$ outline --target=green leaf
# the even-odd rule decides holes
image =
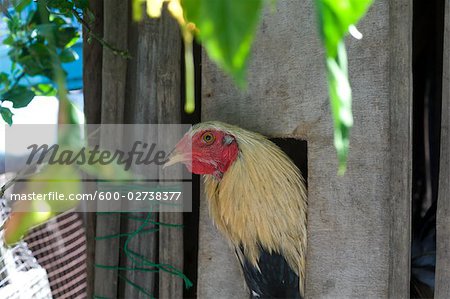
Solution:
[[[14,44],[14,39],[12,35],[8,35],[3,41],[4,46],[5,45],[9,45],[10,46]]]
[[[49,72],[51,68],[51,64],[45,61],[42,56],[37,56],[36,58],[30,55],[26,55],[21,57],[20,56],[17,60],[17,61],[21,66],[23,70],[26,74],[30,76],[34,76],[42,74],[46,72],[46,71]],[[40,59],[41,61],[38,60]]]
[[[63,47],[62,45],[61,48],[69,48],[73,46],[73,45],[77,43],[80,37],[78,31],[76,31],[74,35],[73,35],[71,39],[69,35],[68,38],[69,38],[68,40]]]
[[[9,77],[7,73],[3,72],[1,72],[0,75],[0,84],[3,84],[8,83],[9,79]]]
[[[23,193],[27,195],[34,194],[63,194],[66,200],[41,200],[37,199],[33,200],[18,202],[13,206],[13,210],[10,217],[5,225],[5,231],[4,238],[7,244],[13,244],[19,241],[32,228],[46,221],[58,213],[66,211],[75,207],[80,203],[76,200],[69,200],[69,195],[80,193],[82,189],[81,176],[76,167],[68,165],[48,165],[40,172],[30,177],[24,187],[25,189]]]
[[[75,61],[79,59],[79,57],[77,53],[71,49],[69,48],[62,50],[61,53],[59,55],[61,63],[67,63]]]
[[[351,26],[356,24],[367,11],[373,0],[316,0],[316,7],[318,12],[319,26],[326,53],[326,59],[327,75],[331,107],[334,123],[334,144],[337,152],[339,163],[339,174],[345,173],[349,146],[350,129],[353,124],[353,120],[351,106],[352,100],[351,89],[348,77],[347,63],[347,59],[344,42],[344,38]]]
[[[187,21],[195,24],[198,30],[197,36],[205,48],[209,57],[223,69],[232,75],[239,85],[243,86],[245,83],[245,73],[248,58],[263,5],[264,0],[183,0],[182,4]]]
[[[142,20],[143,16],[143,4],[144,4],[146,0],[132,0],[132,19],[137,22]]]
[[[49,23],[38,25],[36,27],[38,34],[43,36],[53,44],[53,40],[55,46],[59,48],[63,48],[72,46],[79,38],[79,34],[77,28],[73,27],[62,27],[56,23]]]
[[[65,28],[60,28],[56,33],[56,39],[55,46],[59,48],[65,48],[72,46],[79,38],[79,36],[77,28],[73,27],[63,27]]]
[[[15,14],[11,17],[13,18],[7,18],[7,26],[9,31],[11,32],[15,32],[19,30],[21,26],[21,20],[19,16],[20,15]]]
[[[337,151],[339,163],[339,173],[342,174],[346,171],[346,164],[349,147],[349,141],[350,129],[353,125],[353,121],[351,103],[352,102],[351,89],[348,79],[347,67],[346,63],[347,59],[344,43],[341,42],[338,49],[338,60],[330,57],[327,58],[327,76],[329,84],[329,89],[332,113],[334,122],[334,144]]]
[[[89,0],[74,0],[73,2],[76,8],[80,9],[84,11],[84,10],[89,8]]]
[[[2,95],[2,99],[7,100],[13,103],[13,108],[22,108],[27,106],[31,101],[34,98],[35,94],[33,91],[22,85],[18,85],[11,89],[9,90]]]
[[[15,1],[14,6],[15,11],[19,12],[19,13],[23,11],[29,4],[30,6],[31,0],[18,0],[20,1]]]
[[[323,40],[325,44],[328,57],[336,57],[338,45],[341,39],[345,37],[351,25],[355,25],[365,14],[373,1],[374,0],[316,0],[319,16],[319,25]]]
[[[58,26],[63,26],[67,24],[67,22],[61,17],[53,15],[49,15],[51,16],[49,17],[51,21],[51,23],[52,23]]]
[[[38,84],[34,86],[32,88],[36,95],[37,96],[56,96],[57,90],[50,84]]]
[[[49,47],[47,46],[43,43],[35,43],[30,46],[28,50],[30,54],[34,55],[34,58],[37,59],[41,58],[47,62],[47,59],[50,59],[51,53]]]
[[[67,110],[67,117],[68,115],[67,121],[68,119],[67,123],[72,124],[78,124],[82,123],[82,119],[81,118],[83,114],[79,111],[78,107],[71,101],[68,101]]]
[[[4,235],[4,240],[7,245],[12,245],[20,241],[28,231],[30,229],[48,220],[55,215],[51,211],[41,212],[18,212],[12,211],[10,215],[5,224]],[[30,210],[43,210],[41,202],[34,201],[32,202],[22,202],[18,204],[30,206]],[[35,209],[34,206],[39,206]]]
[[[71,10],[72,9],[74,4],[73,5],[72,1],[62,0],[47,0],[46,2],[45,0],[47,8],[57,9],[64,13]]]
[[[12,124],[12,116],[14,115],[10,110],[10,109],[4,107],[0,107],[0,113],[3,119],[7,124],[11,126]]]
[[[64,195],[67,199],[70,194],[76,194],[80,192],[82,187],[81,184],[81,175],[78,169],[75,165],[60,165],[57,164],[53,165],[46,165],[41,172],[30,177],[30,183],[25,186],[26,190],[37,193],[46,194],[50,192],[56,192]],[[76,201],[71,201],[67,200],[65,201],[48,201],[46,202],[52,212],[60,212],[74,207],[79,203]]]

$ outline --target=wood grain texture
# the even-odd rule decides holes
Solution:
[[[128,49],[132,58],[128,60],[126,84],[126,96],[124,116],[124,122],[132,124],[144,124],[157,122],[156,112],[155,81],[156,71],[154,62],[156,54],[155,47],[155,38],[157,26],[157,21],[150,21],[147,17],[141,22],[137,23],[129,19],[128,30]],[[129,244],[129,248],[143,256],[148,260],[157,263],[158,257],[158,240],[156,232],[149,234],[140,234],[134,237]],[[125,278],[139,286],[149,293],[155,295],[156,289],[156,279],[157,275],[155,273],[135,271],[126,271],[121,273]],[[119,297],[124,298],[147,298],[147,296],[136,288],[122,280],[119,283]],[[121,232],[131,232],[136,230],[142,224],[137,221],[128,218],[121,220]],[[135,130],[130,138],[136,140],[156,140],[156,132],[143,132]],[[121,259],[121,266],[128,267],[135,267],[134,262],[122,254]],[[148,169],[143,175],[146,177],[156,178],[158,174],[154,169]],[[130,216],[145,218],[148,213],[131,213]],[[157,213],[152,213],[152,219],[157,219]]]
[[[109,49],[103,47],[102,64],[102,92],[101,115],[101,123],[106,124],[123,123],[125,95],[125,83],[127,68],[127,61],[122,57],[117,56]],[[128,5],[127,1],[114,0],[104,1],[104,19],[103,36],[106,41],[115,47],[121,49],[127,49],[127,43]],[[95,268],[95,285],[94,289],[95,295],[110,298],[117,298],[118,272],[114,270]],[[95,248],[95,263],[100,265],[117,266],[119,265],[120,240],[115,238],[96,242]],[[96,236],[114,235],[120,232],[120,215],[106,215],[97,218]],[[101,147],[106,148],[114,147],[114,142],[120,142],[120,137],[119,140],[101,140]]]
[[[84,108],[86,123],[91,124],[99,124],[101,119],[102,80],[102,63],[103,49],[99,42],[95,41],[88,42],[88,38],[89,36],[87,31],[84,27],[83,32],[83,84]],[[91,11],[94,15],[95,19],[90,26],[91,31],[99,35],[103,36],[103,0],[98,0],[96,1],[89,1],[89,6]]]
[[[123,1],[113,1],[104,6],[104,39],[119,49],[128,49],[132,58],[127,60],[115,55],[108,49],[103,49],[101,123],[130,123],[137,124],[180,123],[180,100],[181,76],[180,72],[181,40],[177,25],[166,13],[161,19],[153,20],[146,18],[140,23],[132,22],[128,17],[129,2]],[[111,298],[148,298],[148,295],[126,281],[130,281],[144,289],[147,293],[159,298],[182,298],[183,290],[183,280],[177,276],[161,273],[158,280],[155,273],[139,271],[124,271],[120,273],[124,279],[118,279],[119,271],[96,268],[95,295]],[[128,248],[155,263],[166,263],[183,270],[183,237],[182,230],[162,227],[159,233],[137,235],[128,243]],[[125,242],[116,239],[97,241],[96,248],[96,263],[106,265],[132,267],[137,267],[122,251]],[[113,235],[135,231],[142,223],[128,217],[121,217],[117,215],[103,215],[97,218],[97,236]],[[157,140],[157,132],[146,132],[137,129],[123,138],[138,140]],[[182,213],[161,213],[158,221],[182,224]],[[159,175],[155,169],[149,169],[143,176],[155,178]],[[121,140],[102,140],[102,146],[112,146]],[[144,218],[148,213],[132,213],[127,215]],[[152,213],[153,220],[158,220],[158,213]],[[160,289],[159,295],[154,293]]]
[[[88,34],[84,27],[83,34],[83,82],[84,112],[87,125],[100,123],[101,119],[102,79],[102,57],[103,51],[101,45],[97,41],[87,42]],[[87,251],[87,298],[93,298],[94,294],[95,268],[95,246],[96,224],[96,213],[92,213],[86,212],[83,216],[86,231]],[[103,0],[97,1],[89,1],[89,6],[91,11],[94,15],[95,19],[91,26],[91,30],[98,34],[103,35]],[[94,187],[86,192],[95,192]]]
[[[128,41],[130,53],[132,57],[128,62],[126,86],[126,97],[124,117],[124,123],[145,124],[158,123],[157,112],[157,76],[156,62],[161,53],[158,41],[160,34],[160,20],[151,20],[145,17],[142,22],[136,23],[129,19]],[[141,234],[133,238],[129,245],[130,249],[138,253],[154,263],[158,263],[158,233]],[[125,271],[123,276],[154,296],[157,289],[157,274],[148,272],[132,271]],[[126,298],[147,298],[147,295],[125,281],[120,281],[119,286],[119,296]],[[144,132],[135,130],[130,138],[136,140],[158,140],[157,132]],[[121,220],[121,232],[131,232],[137,229],[142,224],[129,218]],[[123,254],[121,260],[121,265],[128,267],[137,266]],[[156,169],[149,168],[143,176],[154,178],[158,176]],[[145,218],[148,213],[131,213],[130,216]],[[157,213],[152,213],[151,217],[155,221],[158,217]]]
[[[390,292],[389,276],[392,250],[399,249],[391,237],[392,229],[399,229],[392,224],[393,192],[391,192],[391,179],[404,180],[408,177],[409,160],[401,161],[402,170],[398,173],[392,173],[391,159],[400,157],[400,153],[393,154],[391,137],[399,135],[408,155],[410,110],[399,110],[410,103],[410,98],[399,98],[411,88],[409,77],[399,79],[392,76],[394,55],[402,55],[406,62],[410,59],[406,46],[409,32],[393,14],[402,7],[391,0],[376,1],[358,27],[364,36],[363,41],[347,38],[350,78],[353,89],[353,108],[355,125],[351,133],[351,144],[347,174],[341,178],[337,176],[337,159],[333,144],[333,129],[325,78],[324,55],[317,31],[313,2],[287,0],[277,2],[276,11],[265,13],[254,45],[249,70],[247,91],[240,91],[204,54],[202,64],[202,120],[221,120],[271,136],[305,138],[308,142],[308,192],[309,200],[306,296],[310,298],[348,298],[387,297]],[[198,297],[244,298],[245,290],[237,290],[243,284],[233,254],[208,219],[206,203],[203,198],[201,208]],[[403,238],[408,232],[409,215],[399,213],[398,223],[406,223],[406,232],[395,232]],[[397,25],[398,34],[406,34],[396,46],[389,35]],[[406,121],[395,128],[391,122],[392,116]],[[408,64],[396,74],[411,74]],[[399,271],[409,272],[407,265],[401,263]],[[409,183],[401,181],[401,186],[393,191],[398,192]],[[406,5],[406,12],[402,12],[409,22],[410,16]],[[399,104],[390,103],[392,95]],[[399,292],[399,297],[406,297],[407,293]],[[403,194],[400,200],[407,200],[407,194]],[[405,208],[409,203],[401,201]]]
[[[156,88],[156,94],[158,123],[165,124],[174,124],[181,123],[181,55],[182,47],[181,36],[177,24],[166,11],[161,18],[159,29],[157,32],[158,43],[157,58],[154,62],[157,70],[157,76],[155,84]],[[183,240],[183,229],[164,226],[161,226],[159,233],[159,262],[163,264],[168,264],[182,271],[184,263]],[[179,277],[175,275],[160,271],[159,278],[159,298],[170,298],[179,299],[183,298],[183,280]],[[177,212],[160,212],[159,217],[161,223],[183,224],[183,213]],[[172,139],[172,144],[176,144],[178,137],[174,134],[163,134],[163,132],[159,132],[160,145]],[[174,173],[176,170],[168,168],[158,175],[161,179],[178,177]]]
[[[137,124],[157,123],[156,111],[156,99],[154,95],[155,74],[154,63],[151,55],[156,55],[154,50],[155,46],[154,36],[157,36],[155,23],[146,18],[141,22],[138,23],[128,19],[128,49],[132,58],[128,60],[126,82],[126,100],[124,104],[124,123]],[[158,257],[158,240],[156,232],[147,234],[139,234],[130,241],[129,248],[138,253],[150,261],[157,263]],[[147,292],[155,296],[157,280],[155,273],[136,271],[123,271],[122,275],[128,280],[143,288]],[[140,291],[135,287],[121,279],[118,288],[120,298],[148,298],[148,296]],[[132,232],[139,228],[140,223],[127,217],[121,219],[121,227],[120,231],[124,233]],[[157,138],[156,132],[143,132],[140,130],[134,130],[129,138],[136,140],[156,140],[152,138]],[[126,267],[134,267],[137,265],[122,253],[120,265]],[[157,178],[157,173],[155,169],[151,168],[142,174],[146,177]],[[148,213],[131,213],[127,215],[133,217],[145,218]],[[157,219],[157,214],[153,213],[151,216],[153,220]]]
[[[211,298],[248,298],[243,276],[233,251],[227,241],[222,237],[214,226],[209,216],[209,211],[202,183],[201,188],[200,208],[199,237],[198,276],[197,289],[198,298],[202,299]]]
[[[411,206],[412,156],[412,17],[413,13],[411,0],[389,0],[390,8],[389,15],[391,24],[389,33],[390,55],[389,77],[390,87],[390,190],[390,209],[389,207],[391,225],[390,234],[389,291],[389,298],[409,298],[410,283]]]
[[[450,4],[447,0],[445,4],[444,39],[443,77],[442,113],[441,134],[440,170],[439,179],[438,202],[437,211],[437,250],[436,273],[435,298],[440,299],[448,298],[450,293],[450,197]]]
[[[115,54],[109,48],[103,47],[102,80],[102,116],[101,121],[105,124],[123,123],[124,115],[125,92],[127,65],[127,60],[120,56]],[[128,21],[128,2],[117,0],[109,0],[104,2],[104,34],[103,38],[114,47],[120,49],[128,49],[128,44],[127,27]]]
[[[165,123],[180,123],[181,116],[180,87],[181,69],[180,65],[181,49],[181,39],[177,24],[165,12],[160,19],[153,19],[145,18],[141,23],[129,22],[129,49],[133,58],[129,61],[127,73],[127,86],[124,118],[126,123],[148,124]],[[134,238],[130,244],[130,248],[152,261],[171,265],[182,271],[183,267],[183,237],[182,230],[161,226],[159,233],[140,235]],[[182,298],[183,290],[183,282],[181,278],[162,271],[158,274],[146,272],[129,271],[124,273],[124,277],[142,287],[149,293],[159,298]],[[127,298],[148,298],[145,294],[129,284],[121,282],[119,286],[119,295]],[[159,222],[182,224],[182,213],[154,213],[152,217],[159,217]],[[133,231],[141,224],[135,221],[127,219],[122,219],[122,232]],[[169,136],[158,136],[158,131],[152,136],[145,136],[145,131],[143,136],[132,136],[137,140],[155,140],[159,138],[166,138]],[[123,255],[121,263],[125,266],[131,266],[132,262]],[[145,173],[146,177],[158,178],[158,172]],[[135,216],[143,217],[142,212]],[[159,294],[154,293],[159,289]]]

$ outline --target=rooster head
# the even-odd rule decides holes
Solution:
[[[230,133],[216,125],[210,124],[201,124],[194,127],[188,132],[184,136],[177,144],[168,159],[164,166],[166,167],[180,162],[186,165],[187,169],[192,173],[206,175],[214,175],[219,180],[237,158],[239,153],[239,149],[236,138]]]

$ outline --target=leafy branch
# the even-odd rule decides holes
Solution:
[[[98,35],[91,29],[91,27],[88,22],[85,21],[80,14],[74,7],[72,10],[73,17],[74,16],[77,20],[86,30],[90,37],[94,39],[98,42],[104,47],[112,51],[114,54],[122,57],[128,59],[132,58],[128,51],[126,50],[121,50],[113,46]]]
[[[9,2],[15,9],[9,10],[3,1],[0,6],[3,13],[6,17],[8,31],[2,44],[9,46],[8,55],[12,63],[10,74],[4,73],[0,74],[0,112],[4,120],[11,126],[13,114],[9,108],[2,106],[5,101],[11,102],[13,108],[22,108],[27,106],[36,95],[54,95],[58,92],[60,100],[66,99],[67,91],[65,87],[66,75],[60,64],[77,60],[77,55],[71,48],[79,38],[78,30],[70,24],[70,20],[50,14],[45,8],[43,1],[33,3],[29,0],[18,0]],[[30,78],[38,76],[45,78],[45,83],[30,84]],[[25,8],[29,9],[27,18],[21,17]],[[59,87],[57,92],[54,86]]]
[[[2,44],[9,46],[8,55],[12,63],[10,73],[0,73],[0,114],[5,122],[11,125],[13,121],[13,112],[2,104],[11,101],[13,108],[26,107],[36,95],[57,95],[62,107],[71,107],[67,102],[66,74],[61,64],[73,62],[79,58],[73,48],[79,37],[78,29],[75,25],[75,19],[85,28],[88,35],[110,50],[115,54],[125,58],[130,58],[128,51],[117,49],[91,30],[90,23],[95,19],[89,9],[87,0],[39,0],[35,1],[27,0],[12,0],[10,1],[0,1],[0,10],[6,18],[8,31]],[[30,78],[39,76],[44,78],[44,82],[33,84]],[[8,9],[11,5],[15,9]],[[26,12],[26,17],[22,16]]]

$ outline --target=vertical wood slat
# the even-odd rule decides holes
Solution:
[[[88,42],[89,35],[85,27],[83,30],[83,85],[84,107],[84,112],[87,124],[99,124],[101,120],[102,82],[102,63],[103,49],[100,43],[95,40]],[[95,19],[90,26],[91,31],[101,36],[103,35],[103,0],[89,1],[89,8],[95,17]]]
[[[156,95],[158,110],[158,123],[163,124],[174,124],[181,123],[181,59],[181,39],[177,24],[166,11],[161,18],[161,25],[158,34],[159,49],[157,63]],[[159,233],[159,263],[173,266],[183,272],[183,261],[184,257],[183,246],[183,229],[163,226],[161,226]],[[183,280],[179,277],[175,275],[160,271],[159,278],[159,298],[183,298]],[[177,212],[161,212],[159,215],[160,222],[164,223],[179,224],[183,224],[183,213]],[[168,139],[178,138],[174,135],[166,136],[157,136],[161,143]],[[168,177],[174,171],[170,169],[166,169],[160,176],[160,178]]]
[[[435,298],[440,299],[448,298],[450,293],[450,196],[450,3],[446,0],[445,5],[443,64],[443,81],[442,108],[441,131],[440,171],[439,178],[438,203],[437,207],[436,242],[437,243],[436,270]]]
[[[125,84],[127,65],[127,61],[122,57],[115,55],[109,48],[103,48],[102,69],[102,86],[101,123],[106,124],[123,123],[125,95]],[[121,49],[127,49],[127,43],[128,1],[116,0],[104,1],[104,19],[103,36],[106,41],[115,47]],[[94,294],[97,296],[112,298],[117,298],[117,271],[107,269],[95,268],[95,279]],[[95,263],[100,265],[117,266],[119,263],[119,239],[114,238],[95,243]],[[97,218],[96,236],[101,236],[117,234],[120,230],[120,215],[105,215]],[[101,140],[101,146],[104,148],[109,148],[112,142],[117,142],[119,141]]]
[[[127,100],[125,104],[125,122],[139,124],[180,123],[180,60],[181,42],[178,25],[165,11],[160,19],[150,19],[146,16],[142,22],[136,23],[131,21],[129,28],[129,50],[133,58],[129,61],[127,75]],[[158,262],[158,251],[159,253],[159,263],[169,264],[181,270],[183,266],[183,247],[182,230],[161,226],[159,233],[137,235],[130,243],[129,247],[151,261]],[[129,280],[143,288],[154,296],[161,298],[182,298],[183,291],[182,280],[174,275],[161,272],[157,281],[155,273],[134,271],[127,271],[122,274]],[[119,282],[119,297],[132,298],[147,298],[147,295],[127,283]],[[158,221],[182,224],[182,214],[172,213],[161,213]],[[138,228],[142,224],[130,219],[122,219],[121,226],[123,233],[130,232]],[[132,136],[138,140],[150,141],[144,138],[163,138],[165,137],[164,136]],[[121,264],[130,267],[134,265],[123,255]],[[155,178],[159,173],[153,172],[145,175]],[[154,213],[151,217],[156,217],[158,213]],[[143,212],[136,215],[142,217]],[[159,289],[159,295],[154,292]],[[159,287],[155,284],[159,282]]]
[[[391,23],[389,32],[390,58],[389,74],[390,90],[389,96],[390,102],[390,212],[391,219],[390,238],[389,283],[388,289],[389,298],[409,298],[410,282],[410,255],[411,233],[411,191],[412,169],[412,17],[413,13],[411,0],[389,0],[389,22]]]
[[[88,42],[88,33],[84,28],[83,35],[83,85],[84,107],[84,112],[87,124],[98,124],[101,120],[102,78],[102,55],[103,51],[100,43],[96,41]],[[87,246],[87,298],[93,298],[94,294],[95,266],[95,246],[96,224],[96,213],[92,212],[88,212],[83,215],[85,225]],[[94,21],[91,25],[92,32],[103,35],[103,0],[89,1],[89,6],[91,11],[95,17]],[[90,191],[95,192],[95,190],[88,190]]]
[[[146,18],[140,23],[129,20],[128,35],[128,49],[132,57],[128,62],[126,85],[126,98],[124,116],[124,123],[137,124],[148,124],[157,122],[156,111],[157,104],[155,94],[156,65],[158,49],[156,39],[158,35],[159,25],[159,20],[150,20]],[[157,254],[158,242],[156,233],[149,233],[136,235],[128,245],[130,249],[138,253],[150,261],[157,263]],[[156,278],[156,273],[137,271],[124,271],[122,274],[126,279],[141,287],[147,292],[155,296]],[[120,298],[147,298],[149,297],[132,285],[120,279],[118,288]],[[124,216],[121,220],[121,233],[129,233],[135,231],[142,223]],[[149,141],[146,139],[156,138],[155,132],[142,132],[135,130],[132,137],[134,140]],[[136,264],[122,253],[121,260],[121,266],[128,267],[136,267]],[[154,168],[150,168],[141,174],[151,178],[157,178],[157,173]],[[131,213],[127,216],[144,218],[148,215],[145,213]],[[151,218],[156,220],[156,213],[152,213]]]

